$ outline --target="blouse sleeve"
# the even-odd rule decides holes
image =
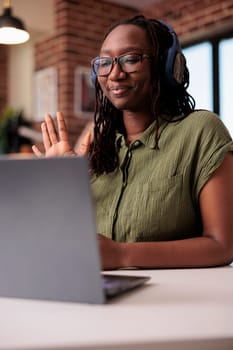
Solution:
[[[197,162],[196,164],[194,182],[196,200],[198,199],[200,191],[216,169],[220,166],[227,152],[233,152],[233,142],[229,132],[226,127],[221,120],[216,114],[206,111],[202,111],[203,114],[205,114],[205,118],[198,119],[200,120],[196,152],[196,156],[195,158]]]

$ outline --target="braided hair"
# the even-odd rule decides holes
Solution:
[[[104,40],[111,31],[120,25],[134,24],[146,31],[152,49],[151,80],[151,94],[150,98],[151,104],[150,109],[155,121],[155,135],[156,147],[158,148],[159,117],[165,119],[169,122],[178,121],[177,117],[182,120],[195,109],[195,100],[188,94],[187,90],[189,83],[189,72],[186,63],[181,84],[174,88],[168,87],[164,80],[165,63],[168,49],[172,46],[173,39],[171,34],[166,26],[158,20],[145,18],[142,14],[128,19],[125,19],[112,25],[105,35]],[[103,93],[97,78],[95,85],[96,89],[96,103],[94,117],[94,134],[93,141],[90,146],[89,152],[90,168],[93,175],[97,176],[114,171],[119,164],[117,151],[115,143],[116,135],[116,131],[125,134],[125,130],[123,120],[123,112],[115,107],[106,97]]]

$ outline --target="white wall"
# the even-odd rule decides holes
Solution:
[[[23,20],[26,27],[29,31],[38,32],[44,33],[52,31],[54,28],[53,0],[11,0],[12,13],[14,17],[18,17]],[[0,10],[2,15],[3,9],[4,0],[0,0]]]
[[[44,36],[48,35],[54,31],[55,23],[53,9],[53,0],[11,0],[13,16],[18,17],[23,21],[30,34],[30,38],[28,42],[20,45],[11,45],[9,48],[9,64],[8,77],[9,81],[8,102],[8,106],[12,107],[18,110],[23,110],[24,115],[27,119],[31,119],[33,116],[33,99],[34,93],[33,88],[34,57],[34,45],[36,41],[41,40]],[[0,10],[2,15],[4,1],[0,0]]]
[[[25,44],[17,45],[10,46],[9,63],[8,78],[9,86],[9,90],[8,105],[18,110],[22,110],[24,115],[27,119],[31,119],[33,111],[33,83],[34,61],[34,47],[31,41]]]

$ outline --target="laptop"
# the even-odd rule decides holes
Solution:
[[[85,157],[77,158],[70,157],[56,158],[33,158],[17,159],[2,157],[0,161],[0,297],[8,297],[59,301],[103,304],[109,299],[123,292],[141,285],[148,281],[148,276],[123,276],[101,272],[101,265],[95,223],[95,216],[88,170],[88,162]]]

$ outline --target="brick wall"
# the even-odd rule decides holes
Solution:
[[[180,0],[167,0],[155,6],[149,6],[144,10],[144,14],[149,17],[156,18],[160,18],[168,22],[175,30],[178,35],[180,40],[183,45],[187,43],[193,43],[201,39],[208,39],[216,35],[221,34],[229,30],[233,31],[233,0],[194,0],[190,1]]]

